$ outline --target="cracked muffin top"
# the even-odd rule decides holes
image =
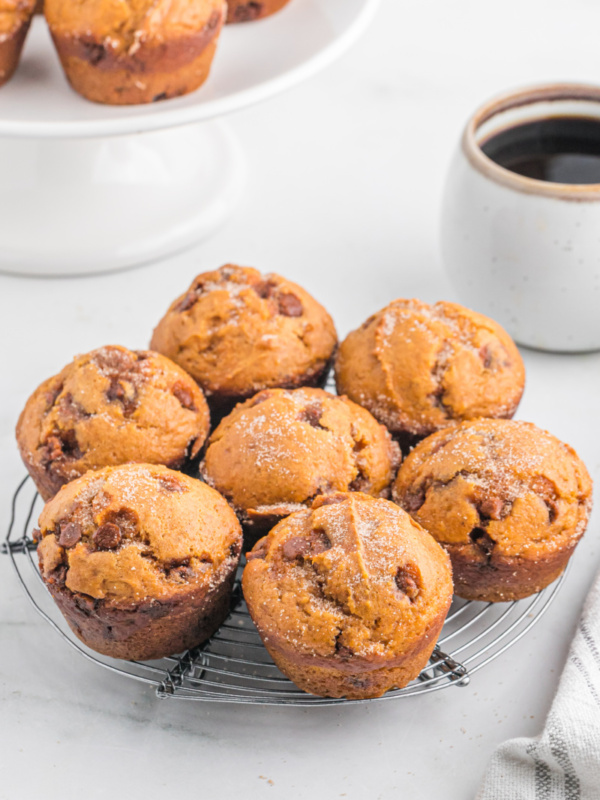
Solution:
[[[572,448],[530,423],[517,421],[478,419],[438,432],[419,443],[403,463],[393,487],[393,498],[453,554],[492,565],[501,558],[537,559],[573,546],[584,533],[591,506],[592,483],[585,466]]]
[[[205,392],[211,404],[230,403],[249,397],[264,388],[315,385],[325,378],[337,341],[334,324],[327,311],[299,286],[275,274],[263,275],[254,269],[228,265],[214,271],[198,275],[186,293],[175,300],[154,331],[151,347],[176,361],[196,379]]]
[[[252,616],[268,647],[294,650],[294,658],[316,665],[334,660],[342,663],[358,659],[377,663],[381,659],[392,661],[409,653],[448,609],[453,594],[450,563],[446,553],[414,520],[391,502],[358,493],[339,493],[315,499],[311,509],[305,508],[282,520],[249,554],[242,581],[244,595]]]
[[[365,407],[394,433],[422,438],[454,421],[482,417],[510,418],[515,412],[523,392],[525,379],[524,365],[515,344],[499,323],[454,303],[440,302],[431,306],[416,300],[399,299],[369,318],[360,328],[350,333],[340,346],[335,367],[338,390]]]
[[[46,582],[65,587],[72,592],[123,607],[135,606],[149,599],[164,600],[189,590],[208,591],[235,567],[241,551],[241,531],[237,518],[224,499],[215,491],[198,480],[157,465],[129,464],[88,473],[63,487],[41,512],[37,534],[41,572]]]
[[[164,356],[148,351],[131,351],[121,346],[107,346],[77,357],[58,374],[42,383],[28,400],[17,424],[17,440],[23,460],[43,498],[48,499],[65,483],[78,477],[88,470],[130,462],[145,462],[181,466],[187,458],[197,455],[207,436],[210,424],[208,407],[201,391],[190,376]]]
[[[29,23],[35,7],[35,0],[0,0],[0,37],[7,37],[13,34],[24,24]],[[5,40],[1,38],[0,43]]]
[[[109,55],[114,56],[133,55],[146,44],[156,47],[164,47],[167,40],[184,40],[191,35],[195,35],[206,26],[213,15],[217,15],[217,22],[212,26],[213,30],[220,19],[225,17],[226,5],[223,0],[149,0],[56,0],[45,0],[44,13],[54,36],[85,40],[104,48],[104,56],[97,55],[101,61]]]
[[[272,522],[311,502],[317,495],[349,490],[361,491],[374,496],[386,495],[400,459],[399,449],[386,430],[365,410],[345,398],[314,388],[265,390],[238,406],[223,420],[210,437],[201,468],[202,476],[229,500],[247,525]]]

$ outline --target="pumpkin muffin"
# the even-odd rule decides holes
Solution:
[[[337,389],[366,408],[391,431],[409,444],[455,422],[479,417],[510,418],[516,410],[524,389],[525,371],[518,349],[507,333],[493,320],[453,303],[441,302],[431,306],[417,300],[399,299],[368,319],[360,328],[349,334],[340,346],[335,365]]]
[[[218,413],[227,413],[238,402],[265,388],[276,387],[293,388],[304,385],[321,385],[325,380],[337,341],[334,323],[324,308],[299,286],[275,274],[263,275],[255,269],[228,265],[217,270],[197,275],[186,293],[175,300],[154,331],[150,347],[173,359],[194,377],[205,392],[212,410]]]
[[[119,346],[108,346],[77,357],[57,375],[43,382],[28,400],[18,422],[16,433],[21,456],[41,495],[46,500],[55,494],[63,484],[78,477],[88,470],[130,462],[147,462],[179,467],[198,454],[208,434],[210,424],[208,408],[201,391],[190,376],[163,355],[146,351],[131,351]]]
[[[12,76],[18,64],[25,39],[29,28],[36,4],[34,0],[0,0],[0,86],[7,82]]]
[[[453,596],[450,561],[440,546],[422,528],[393,503],[358,493],[340,493],[315,499],[311,509],[305,508],[282,520],[249,554],[242,585],[248,609],[265,645],[277,666],[300,688],[315,695],[356,699],[379,697],[391,688],[401,688],[418,676],[427,663],[443,625]]]
[[[36,533],[41,576],[73,632],[89,647],[111,657],[136,660],[156,659],[194,647],[209,638],[229,613],[231,593],[241,551],[241,528],[232,510],[218,493],[195,479],[157,465],[131,464],[90,472],[63,487],[42,511]]]
[[[338,397],[316,388],[304,388],[291,391],[279,389],[264,390],[238,407],[216,427],[209,440],[201,467],[201,476],[231,502],[246,529],[248,540],[267,531],[280,519],[305,505],[310,505],[316,496],[345,490],[358,491],[375,496],[387,496],[400,458],[399,449],[386,430],[365,410],[343,397]]]
[[[262,18],[273,14],[286,6],[289,0],[228,0],[228,4],[227,23],[246,22]]]
[[[441,431],[420,442],[406,459],[399,472],[393,490],[394,499],[446,549],[452,560],[456,593],[465,599],[497,602],[520,599],[543,589],[561,574],[586,527],[592,500],[592,483],[585,466],[572,448],[530,423],[517,421],[478,419]]]
[[[131,0],[124,2],[118,0],[45,0],[44,11],[62,66],[73,89],[91,101],[108,104],[136,104],[152,102],[186,94],[197,89],[208,76],[220,32],[226,16],[227,5],[225,0]]]

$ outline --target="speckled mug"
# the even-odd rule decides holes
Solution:
[[[468,122],[449,171],[444,192],[441,235],[442,255],[446,269],[464,304],[499,321],[519,343],[545,350],[569,352],[600,349],[600,184],[573,185],[542,181],[522,176],[501,167],[483,153],[480,144],[504,129],[550,116],[582,116],[600,119],[600,87],[575,84],[557,84],[520,90],[501,96],[478,109]]]

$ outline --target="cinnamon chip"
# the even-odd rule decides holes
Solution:
[[[60,526],[60,534],[58,538],[58,544],[65,548],[70,548],[75,546],[82,538],[82,530],[81,525],[75,522],[71,522]]]
[[[284,559],[292,561],[302,558],[308,554],[310,550],[310,545],[307,539],[300,536],[289,538],[282,546],[282,554]]]
[[[189,410],[196,411],[197,409],[194,403],[194,399],[193,394],[190,388],[186,386],[183,382],[177,381],[172,388],[172,392],[183,407]]]
[[[189,291],[182,299],[179,303],[174,310],[178,312],[183,312],[187,311],[194,306],[198,299],[198,294],[194,291]]]
[[[265,559],[268,549],[268,544],[266,536],[254,546],[253,550],[246,554],[246,558],[247,562],[256,559]]]
[[[233,20],[236,22],[242,22],[256,20],[260,15],[263,8],[263,3],[252,1],[236,7],[233,12]]]
[[[161,489],[167,492],[174,493],[172,492],[182,493],[187,491],[187,487],[173,475],[160,475],[157,479]]]
[[[298,419],[311,425],[312,427],[320,429],[325,429],[323,425],[320,424],[320,420],[323,414],[323,409],[321,405],[317,403],[315,403],[303,409],[299,414]]]
[[[419,596],[419,587],[415,578],[408,570],[403,567],[399,567],[395,579],[396,587],[412,601],[413,601]]]
[[[282,554],[284,559],[292,561],[319,554],[331,548],[331,542],[324,531],[320,529],[316,529],[311,531],[307,537],[299,536],[292,537],[285,542],[282,547]]]
[[[495,547],[496,543],[484,529],[476,527],[469,532],[469,537],[476,547],[481,550],[488,562],[490,561],[494,547]]]
[[[504,506],[504,503],[502,499],[498,497],[489,497],[481,501],[478,505],[479,512],[482,517],[494,520],[500,520]]]
[[[279,313],[284,316],[291,317],[300,317],[303,313],[303,306],[299,299],[294,295],[290,293],[283,293],[279,295],[278,300]]]
[[[113,523],[105,523],[97,529],[92,538],[93,542],[98,549],[105,550],[109,550],[116,549],[120,544],[122,536],[119,527]]]

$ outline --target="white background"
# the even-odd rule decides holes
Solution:
[[[438,208],[445,170],[465,119],[478,104],[498,91],[533,82],[560,80],[600,81],[598,50],[600,7],[595,0],[452,0],[384,0],[376,20],[360,43],[334,66],[297,90],[230,119],[249,160],[249,183],[243,201],[227,225],[206,243],[169,261],[118,274],[79,279],[37,280],[0,276],[1,386],[0,518],[5,525],[11,492],[23,473],[12,435],[19,411],[34,387],[80,352],[111,342],[142,349],[171,298],[183,291],[196,273],[230,261],[281,273],[301,283],[331,310],[341,336],[396,296],[457,300],[443,273],[438,252]],[[210,798],[396,798],[456,800],[473,797],[490,753],[502,739],[539,732],[558,680],[580,608],[599,561],[597,520],[594,516],[559,599],[531,635],[474,677],[469,687],[398,701],[335,709],[298,710],[193,704],[157,700],[151,691],[101,670],[70,651],[27,605],[6,558],[0,557],[0,797],[15,800],[34,798],[151,798],[194,796]],[[575,446],[596,478],[600,477],[599,444],[600,355],[560,356],[523,351],[528,373],[527,391],[517,416],[537,423]]]

